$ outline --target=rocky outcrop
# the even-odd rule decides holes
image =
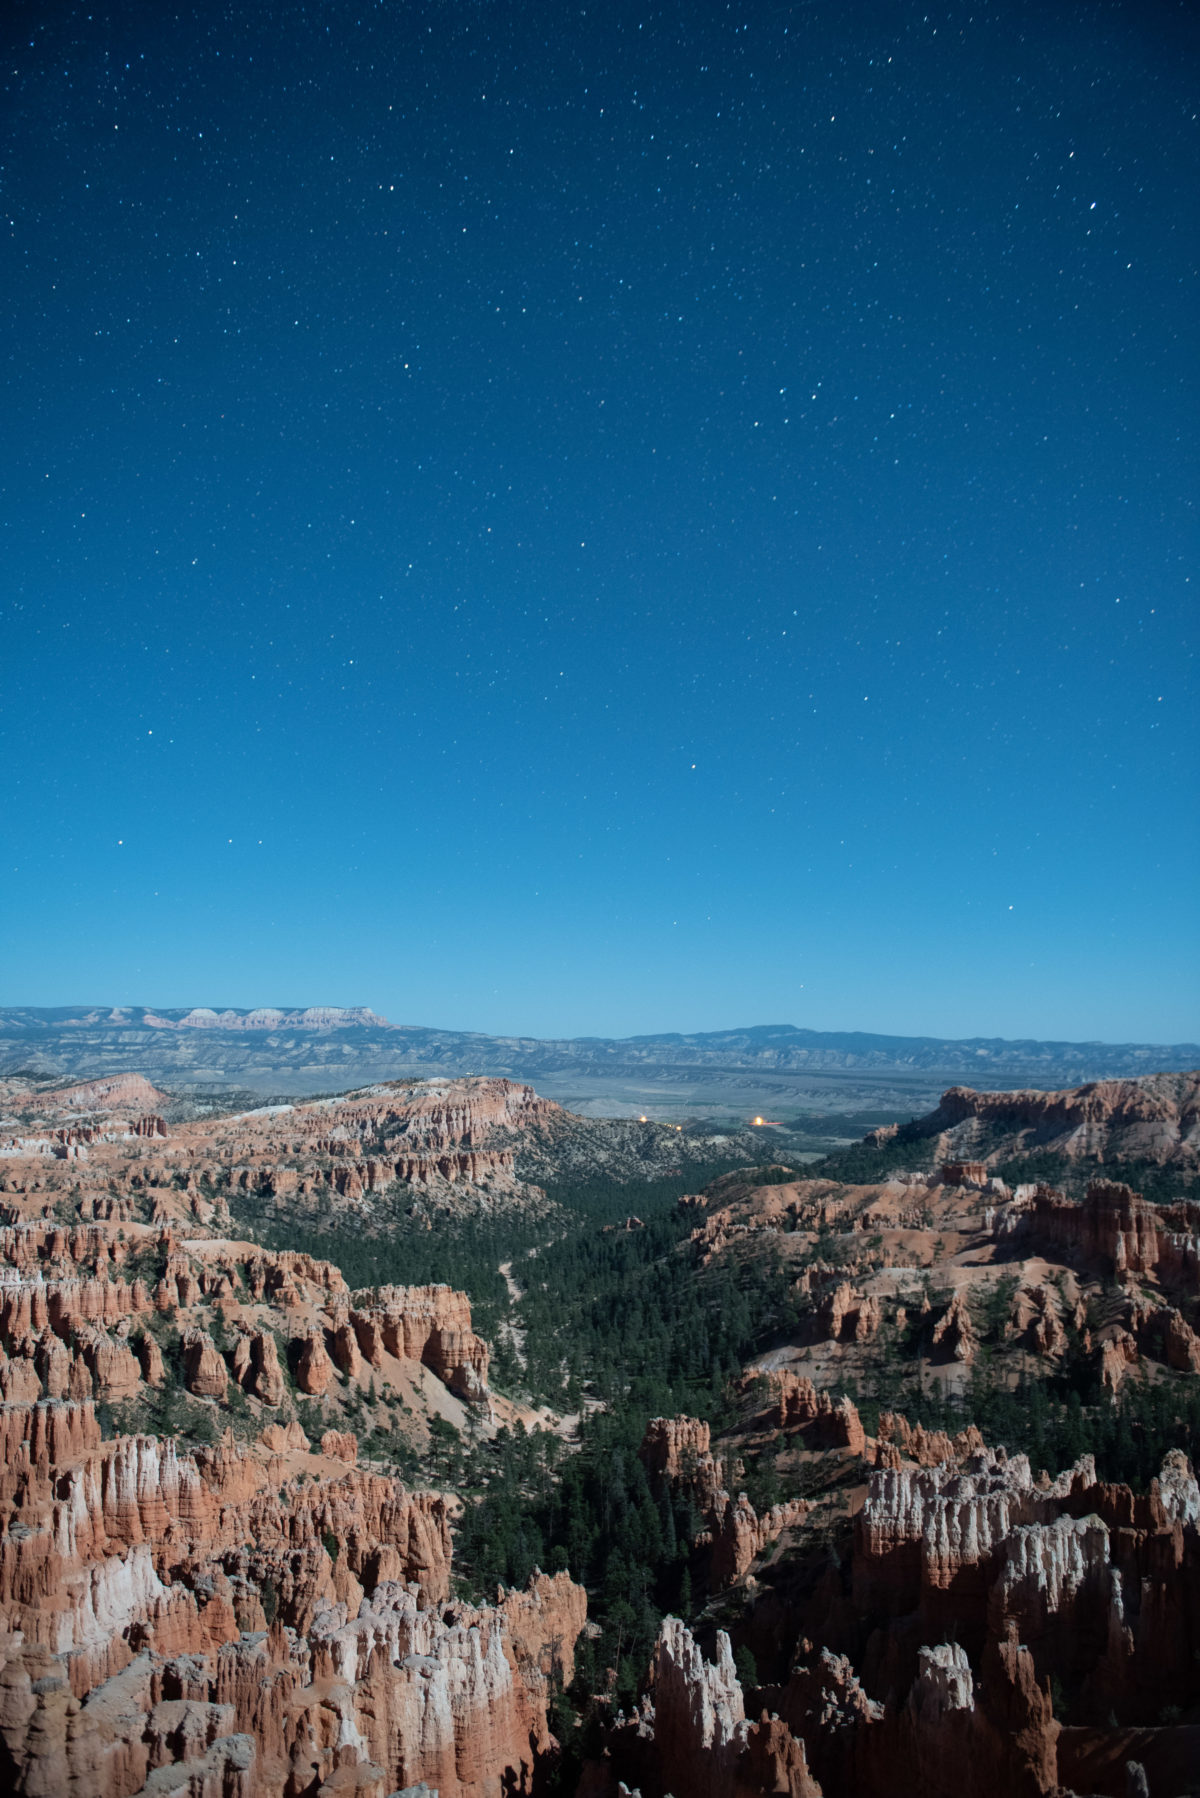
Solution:
[[[978,1344],[971,1318],[965,1292],[960,1290],[954,1294],[945,1312],[934,1326],[931,1339],[933,1348],[947,1358],[970,1365],[977,1352]]]
[[[1067,1351],[1068,1339],[1062,1313],[1062,1303],[1057,1293],[1043,1281],[1021,1286],[1014,1296],[1011,1315],[1011,1329],[1018,1339],[1024,1339],[1036,1353],[1053,1358],[1060,1358]]]
[[[857,1520],[854,1596],[864,1611],[898,1615],[924,1608],[937,1628],[969,1603],[982,1621],[982,1605],[1005,1540],[1021,1525],[1054,1517],[1063,1494],[1095,1483],[1090,1463],[1086,1461],[1056,1486],[1044,1490],[1034,1483],[1027,1458],[985,1451],[962,1461],[928,1468],[880,1468],[870,1476],[867,1498]]]
[[[281,1628],[240,1634],[218,1650],[165,1657],[147,1651],[78,1702],[58,1676],[55,1658],[21,1644],[0,1650],[0,1737],[17,1777],[16,1792],[43,1792],[50,1773],[72,1790],[113,1794],[197,1792],[204,1798],[309,1791],[379,1794],[431,1784],[448,1798],[488,1798],[529,1791],[537,1757],[550,1747],[539,1656],[553,1656],[536,1629],[518,1654],[504,1611],[453,1605],[431,1610],[419,1608],[414,1589],[384,1581],[351,1612],[342,1600],[319,1612],[303,1639]],[[525,1620],[547,1610],[546,1597],[530,1593]]]
[[[1162,1356],[1167,1366],[1181,1372],[1200,1373],[1200,1338],[1175,1307],[1163,1307],[1156,1320],[1161,1331],[1162,1343]]]
[[[353,1324],[347,1320],[337,1324],[332,1331],[332,1357],[337,1367],[351,1379],[359,1379],[365,1364],[359,1349],[357,1334]]]
[[[91,1376],[95,1392],[99,1397],[120,1403],[134,1396],[141,1381],[141,1369],[137,1359],[123,1340],[115,1340],[104,1330],[94,1325],[85,1325],[75,1331],[75,1355],[83,1362]]]
[[[489,1352],[486,1344],[472,1332],[470,1305],[465,1295],[446,1286],[412,1287],[386,1287],[356,1294],[349,1318],[363,1362],[381,1369],[385,1354],[426,1364],[452,1390],[468,1400],[485,1400]]]
[[[1026,1228],[1037,1241],[1056,1248],[1078,1263],[1097,1262],[1122,1279],[1152,1276],[1165,1283],[1200,1291],[1200,1205],[1183,1201],[1168,1206],[1152,1205],[1126,1185],[1112,1182],[1092,1183],[1083,1202],[1073,1201],[1047,1188],[1039,1187],[1026,1215]]]
[[[223,1399],[227,1392],[228,1374],[225,1363],[209,1334],[201,1329],[187,1331],[182,1339],[185,1384],[190,1392],[200,1397]]]
[[[18,1501],[22,1523],[0,1543],[0,1740],[17,1792],[45,1792],[47,1780],[123,1798],[144,1790],[259,1794],[303,1789],[354,1768],[353,1789],[387,1791],[425,1779],[459,1798],[528,1790],[537,1755],[549,1747],[546,1710],[552,1679],[572,1676],[574,1641],[584,1621],[584,1593],[565,1576],[541,1577],[491,1610],[447,1604],[450,1539],[445,1501],[352,1466],[354,1439],[327,1432],[316,1464],[296,1423],[264,1431],[265,1460],[228,1441],[189,1456],[148,1436],[101,1443],[92,1407],[44,1402],[0,1411],[9,1439],[0,1503]]]
[[[357,1462],[358,1444],[357,1438],[352,1433],[330,1430],[323,1433],[320,1444],[322,1453],[328,1457],[342,1461],[352,1466]]]
[[[320,1396],[325,1392],[335,1376],[334,1366],[326,1350],[322,1335],[315,1331],[311,1331],[296,1345],[296,1382],[301,1392],[310,1396]]]
[[[1095,1081],[1079,1087],[1057,1091],[980,1092],[963,1085],[946,1090],[936,1111],[904,1129],[907,1139],[937,1138],[941,1154],[971,1158],[973,1150],[983,1150],[980,1161],[1008,1160],[1027,1152],[1048,1151],[1074,1159],[1111,1161],[1123,1158],[1190,1167],[1200,1164],[1200,1072],[1154,1074],[1137,1079]]]
[[[240,1335],[233,1352],[232,1365],[233,1377],[245,1390],[268,1406],[277,1407],[282,1403],[286,1388],[275,1339],[271,1333],[260,1330]]]
[[[1139,1358],[1137,1340],[1128,1330],[1118,1329],[1103,1338],[1098,1349],[1099,1368],[1102,1385],[1113,1397],[1118,1394],[1131,1368],[1137,1364]]]
[[[819,1310],[819,1328],[822,1334],[835,1341],[867,1342],[877,1336],[882,1318],[878,1299],[858,1294],[850,1282],[844,1281],[838,1283],[823,1301]]]
[[[148,1331],[143,1331],[136,1337],[131,1339],[131,1346],[137,1357],[142,1377],[148,1386],[158,1387],[163,1384],[166,1376],[164,1359],[156,1338]]]
[[[903,1414],[885,1412],[880,1415],[877,1431],[875,1457],[877,1465],[898,1468],[906,1461],[929,1469],[949,1463],[961,1463],[984,1452],[985,1446],[981,1433],[973,1424],[953,1438],[942,1431],[928,1431],[921,1425],[913,1426]]]
[[[786,1683],[757,1694],[805,1744],[808,1764],[826,1790],[904,1798],[1052,1794],[1065,1778],[1051,1691],[1074,1710],[1069,1766],[1100,1765],[1099,1744],[1134,1740],[1133,1732],[1196,1700],[1190,1642],[1200,1591],[1200,1488],[1185,1457],[1173,1451],[1148,1496],[1098,1484],[1086,1459],[1056,1480],[1033,1479],[1026,1461],[951,1443],[956,1457],[922,1469],[910,1461],[943,1445],[894,1418],[883,1419],[878,1447],[898,1456],[900,1442],[912,1452],[907,1465],[874,1472],[855,1529],[850,1568],[853,1611],[843,1610],[840,1581],[815,1586],[804,1601],[807,1635],[794,1650]],[[1168,1770],[1186,1764],[1188,1728],[1182,1724],[1157,1731],[1154,1764],[1163,1770],[1162,1791],[1186,1791]],[[811,1641],[839,1635],[856,1645],[853,1655]],[[766,1602],[767,1634],[779,1631],[777,1599]],[[1120,1791],[1101,1780],[1085,1789]]]
[[[864,1453],[866,1437],[856,1406],[846,1396],[835,1400],[827,1390],[816,1388],[811,1379],[786,1370],[771,1370],[766,1376],[768,1388],[774,1401],[773,1420],[776,1428],[785,1433],[795,1430],[803,1431],[815,1447],[845,1449],[854,1454]]]
[[[944,1185],[978,1190],[982,1190],[986,1187],[988,1179],[987,1163],[981,1161],[950,1161],[942,1163],[941,1172],[941,1180]]]
[[[722,1631],[716,1635],[716,1662],[707,1661],[688,1628],[676,1618],[666,1617],[660,1628],[652,1667],[653,1709],[642,1714],[652,1728],[654,1755],[664,1789],[705,1798],[729,1798],[730,1794],[770,1792],[797,1798],[820,1798],[820,1787],[809,1774],[803,1746],[778,1719],[752,1724],[746,1721],[744,1696],[736,1675],[729,1637]]]
[[[744,1577],[779,1539],[804,1523],[810,1507],[800,1498],[776,1505],[760,1516],[744,1492],[732,1497],[723,1484],[728,1477],[725,1462],[711,1454],[709,1425],[695,1419],[682,1416],[650,1420],[639,1453],[655,1492],[685,1491],[705,1517],[706,1527],[695,1542],[709,1551],[708,1579],[713,1592],[723,1589]],[[835,1431],[843,1413],[830,1403],[827,1416]],[[735,1463],[734,1471],[740,1475],[741,1463]]]
[[[795,1499],[777,1504],[760,1516],[744,1492],[734,1500],[725,1492],[719,1492],[710,1512],[708,1534],[711,1545],[709,1580],[712,1591],[721,1591],[742,1579],[781,1537],[803,1525],[811,1509],[803,1499]]]
[[[539,1576],[492,1607],[450,1602],[450,1502],[358,1463],[358,1439],[348,1428],[313,1428],[319,1453],[296,1418],[288,1369],[308,1401],[310,1426],[359,1418],[375,1396],[342,1391],[336,1360],[360,1377],[377,1365],[388,1408],[420,1398],[427,1385],[397,1365],[421,1363],[464,1395],[486,1400],[487,1347],[473,1332],[466,1297],[443,1286],[350,1294],[335,1267],[302,1254],[270,1253],[179,1218],[202,1195],[132,1150],[129,1165],[166,1220],[161,1226],[105,1214],[92,1202],[87,1225],[30,1218],[0,1230],[0,1785],[19,1793],[85,1798],[277,1798],[349,1792],[373,1798],[425,1782],[453,1798],[489,1798],[530,1791],[537,1761],[551,1751],[547,1709],[556,1683],[570,1679],[586,1600],[567,1575]],[[98,1400],[170,1418],[174,1427],[211,1440],[222,1405],[251,1443],[226,1434],[188,1452],[173,1438],[144,1434],[102,1439]]]
[[[653,1418],[648,1424],[638,1454],[655,1488],[688,1489],[702,1513],[710,1511],[724,1487],[726,1476],[724,1462],[714,1457],[710,1447],[710,1426],[705,1422],[684,1415],[671,1418]]]
[[[460,1079],[406,1080],[379,1083],[342,1096],[173,1123],[165,1135],[160,1102],[140,1104],[128,1114],[135,1122],[56,1111],[31,1115],[26,1135],[0,1142],[0,1187],[22,1201],[2,1213],[18,1219],[48,1213],[56,1195],[72,1192],[79,1214],[151,1223],[228,1220],[230,1201],[280,1216],[304,1214],[320,1227],[338,1214],[351,1214],[373,1228],[385,1225],[405,1188],[422,1209],[464,1212],[500,1206],[538,1212],[548,1207],[539,1181],[569,1177],[630,1179],[740,1155],[751,1160],[756,1145],[750,1132],[713,1135],[642,1121],[577,1117],[521,1082],[484,1076]],[[173,1047],[183,1052],[181,1038],[205,1033],[181,1027]],[[157,1025],[148,1033],[162,1044]]]
[[[37,1093],[35,1102],[39,1112],[63,1110],[78,1113],[120,1112],[124,1115],[156,1113],[168,1102],[168,1095],[156,1088],[139,1073],[119,1073]]]

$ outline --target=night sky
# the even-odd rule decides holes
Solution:
[[[369,1004],[398,1021],[546,1034],[713,1028],[760,1022],[912,1032],[1181,1040],[1197,1033],[1196,346],[1200,33],[1190,4],[872,4],[865,0],[730,4],[365,4],[9,7],[3,33],[4,401],[0,554],[3,757],[0,1003]]]

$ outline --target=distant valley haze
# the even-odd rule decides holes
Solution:
[[[1200,1045],[983,1039],[955,1040],[858,1032],[819,1032],[778,1024],[709,1032],[648,1034],[619,1039],[591,1036],[563,1038],[441,1029],[391,1021],[368,1008],[151,1008],[131,1007],[0,1008],[0,1074],[20,1072],[58,1079],[137,1072],[180,1094],[238,1102],[238,1095],[295,1096],[354,1088],[397,1077],[448,1078],[486,1074],[524,1081],[584,1114],[749,1121],[759,1115],[793,1125],[821,1115],[887,1120],[928,1110],[951,1083],[996,1088],[1060,1088],[1092,1080],[1200,1067]]]

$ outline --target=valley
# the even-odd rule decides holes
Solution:
[[[166,1085],[179,1097],[232,1109],[271,1097],[302,1098],[390,1080],[492,1075],[535,1084],[541,1094],[588,1116],[648,1116],[675,1124],[690,1118],[721,1125],[761,1114],[794,1122],[822,1116],[870,1111],[874,1121],[926,1112],[950,1083],[986,1084],[991,1088],[1072,1086],[1087,1080],[1136,1077],[1153,1070],[1180,1071],[1200,1065],[1200,1045],[1074,1043],[982,1038],[959,1040],[763,1025],[734,1030],[605,1038],[547,1039],[393,1023],[366,1007],[161,1008],[103,1006],[0,1008],[0,1071],[77,1080],[96,1070],[137,1073]]]

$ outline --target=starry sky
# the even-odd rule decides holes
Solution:
[[[369,1004],[397,1021],[540,1034],[613,1034],[787,1021],[816,1028],[1172,1041],[1197,1035],[1196,301],[1200,27],[1188,3],[787,0],[752,5],[491,0],[121,7],[15,3],[3,25],[4,440],[0,450],[1,1003]]]

